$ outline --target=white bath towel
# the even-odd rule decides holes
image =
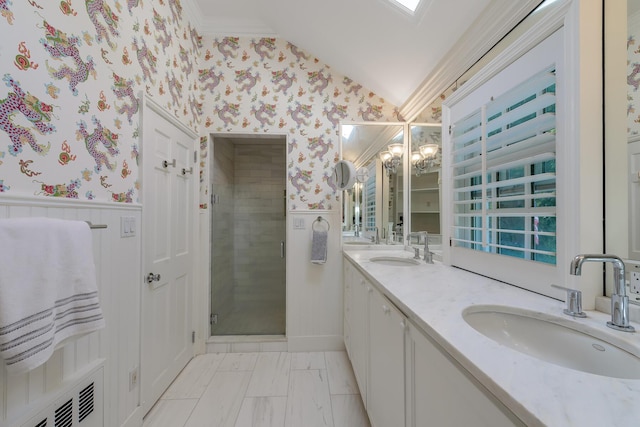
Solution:
[[[323,230],[318,231],[313,229],[312,245],[311,252],[311,262],[315,264],[324,264],[327,259],[327,248],[328,232]]]
[[[10,373],[23,373],[44,364],[50,357],[59,343],[77,335],[88,333],[104,327],[104,321],[99,303],[92,246],[92,232],[86,222],[61,220],[48,218],[17,218],[13,219],[0,219],[0,355]]]

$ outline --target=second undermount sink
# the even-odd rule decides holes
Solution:
[[[382,256],[370,258],[370,261],[374,263],[386,265],[391,266],[415,266],[420,264],[420,261],[415,259],[402,257],[390,256]]]
[[[606,338],[600,333],[584,328],[579,331],[563,323],[562,319],[514,308],[501,306],[472,306],[463,311],[463,319],[477,331],[500,344],[547,362],[572,369],[604,376],[628,379],[640,379],[640,357],[614,344],[615,340]]]

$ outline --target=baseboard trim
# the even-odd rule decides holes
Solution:
[[[343,337],[340,335],[332,335],[328,336],[308,336],[288,337],[288,342],[289,352],[302,352],[325,351],[341,351],[345,350],[344,341]]]

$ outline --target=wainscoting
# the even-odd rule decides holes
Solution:
[[[141,259],[140,234],[141,206],[135,205],[26,197],[1,196],[0,200],[0,218],[25,217],[47,217],[90,221],[94,224],[107,224],[107,229],[96,229],[92,231],[94,252],[101,306],[106,322],[106,328],[73,341],[58,349],[46,364],[24,375],[8,375],[0,365],[0,426],[20,426],[65,395],[81,380],[103,365],[104,369],[104,391],[95,395],[104,397],[104,426],[141,425],[142,415],[139,406],[139,384],[130,384],[129,373],[140,368],[140,313]],[[135,218],[136,236],[120,238],[121,217]]]

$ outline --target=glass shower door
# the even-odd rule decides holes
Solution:
[[[284,244],[286,235],[285,200],[286,155],[284,143],[234,144],[232,139],[221,141],[214,140],[214,162],[213,185],[216,203],[212,204],[212,335],[285,335],[286,267]]]

